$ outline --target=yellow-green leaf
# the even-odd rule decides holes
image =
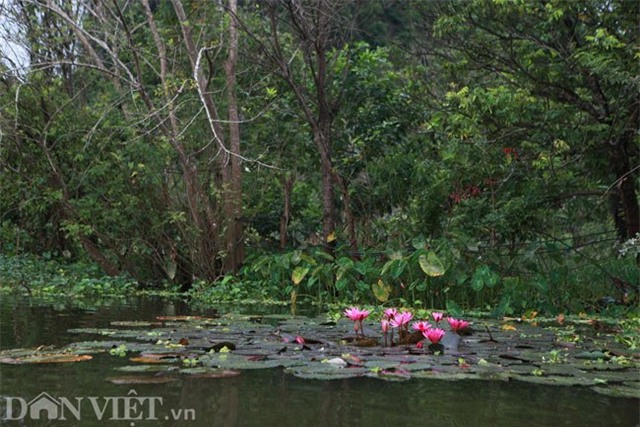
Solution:
[[[166,271],[167,277],[172,281],[175,277],[177,269],[177,263],[171,260],[166,263]]]
[[[388,299],[391,292],[391,287],[383,282],[382,280],[378,280],[378,282],[372,285],[372,290],[376,298],[381,302],[386,302]]]
[[[292,273],[292,274],[291,278],[294,284],[297,285],[303,280],[307,273],[308,273],[309,269],[308,267],[296,267]]]
[[[433,251],[429,251],[426,255],[419,255],[419,262],[420,266],[425,273],[426,274],[431,277],[438,277],[444,275],[445,271],[445,268],[442,262]]]

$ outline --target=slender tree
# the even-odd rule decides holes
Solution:
[[[333,122],[343,100],[341,87],[349,72],[348,62],[340,66],[335,63],[341,57],[336,53],[349,42],[356,12],[354,3],[344,0],[316,0],[309,2],[285,1],[260,2],[261,9],[268,21],[268,28],[262,35],[250,28],[243,27],[262,47],[261,51],[267,67],[277,73],[289,86],[312,133],[313,143],[320,158],[322,207],[322,232],[323,242],[328,251],[332,252],[335,243],[336,211],[334,185],[336,181],[334,166]]]

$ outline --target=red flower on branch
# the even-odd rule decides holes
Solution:
[[[509,160],[514,160],[518,159],[518,153],[516,148],[510,147],[505,147],[504,146],[503,151],[508,161]]]

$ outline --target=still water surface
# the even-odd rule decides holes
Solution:
[[[197,379],[184,376],[179,382],[153,385],[115,385],[105,380],[107,376],[122,375],[114,367],[127,365],[127,360],[102,353],[89,362],[52,365],[0,365],[0,417],[6,414],[8,397],[20,397],[27,403],[44,392],[55,398],[66,398],[79,408],[80,421],[67,412],[66,420],[32,420],[28,413],[19,421],[0,421],[2,425],[49,426],[292,426],[300,427],[313,426],[386,426],[519,426],[640,426],[639,400],[614,398],[600,395],[585,388],[539,386],[515,382],[461,381],[453,382],[419,379],[402,382],[387,382],[368,378],[328,381],[304,380],[286,374],[280,369],[243,371],[240,376],[222,379]],[[135,299],[107,305],[89,305],[83,308],[70,308],[69,301],[54,304],[25,299],[2,298],[0,305],[0,348],[35,347],[42,345],[62,345],[95,337],[67,333],[69,328],[106,327],[114,320],[152,320],[158,315],[210,314],[203,310],[194,311],[184,303],[153,299]],[[132,389],[140,400],[130,413],[137,419],[113,420],[113,403],[119,401],[121,419],[126,398],[133,396]],[[20,402],[13,399],[13,418],[19,418]],[[252,312],[269,310],[254,308]]]

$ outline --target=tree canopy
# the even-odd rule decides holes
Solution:
[[[187,289],[200,280],[213,283],[240,270],[259,278],[262,265],[279,265],[283,276],[270,266],[270,281],[287,281],[286,293],[302,282],[335,296],[346,291],[361,299],[419,291],[443,303],[450,301],[455,288],[487,290],[492,301],[513,305],[516,292],[526,306],[526,287],[547,293],[557,280],[571,281],[570,267],[600,270],[603,282],[635,287],[632,256],[617,264],[617,246],[640,234],[639,179],[640,152],[639,3],[633,0],[491,0],[455,1],[334,0],[204,1],[6,0],[0,7],[4,21],[0,54],[0,250],[8,254],[34,253],[97,263],[108,275],[128,274],[145,284],[174,283]]]

